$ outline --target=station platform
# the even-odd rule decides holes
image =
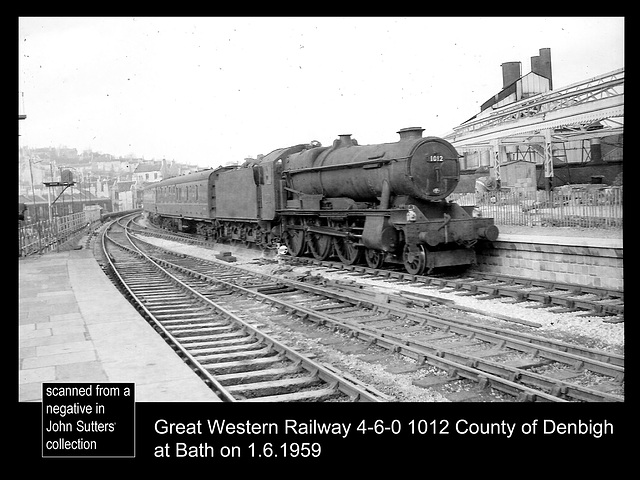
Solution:
[[[580,246],[602,248],[623,249],[623,234],[622,230],[611,230],[607,231],[607,236],[603,231],[595,229],[590,229],[578,230],[569,228],[555,227],[530,227],[497,225],[500,231],[498,241],[525,243],[562,245],[569,246]]]
[[[19,352],[19,402],[38,402],[42,400],[42,382],[104,383],[108,382],[135,383],[135,402],[216,402],[221,401],[175,353],[122,295],[103,272],[90,250],[83,249],[18,258],[19,282],[18,330]]]
[[[524,277],[543,281],[567,283],[619,291],[624,291],[624,263],[622,231],[605,234],[595,231],[582,231],[574,229],[549,228],[509,227],[499,226],[500,234],[497,240],[477,249],[477,269],[484,272]]]

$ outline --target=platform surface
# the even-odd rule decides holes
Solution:
[[[41,401],[42,382],[135,383],[135,401],[142,402],[218,402],[218,398],[175,353],[122,295],[103,272],[90,250],[83,249],[18,258],[18,281],[19,402]]]
[[[562,227],[534,227],[501,225],[498,226],[500,232],[497,241],[521,243],[546,244],[621,249],[623,248],[623,229],[618,229],[603,230],[599,229],[585,229]]]
[[[537,235],[503,234],[501,233],[496,241],[521,243],[544,244],[575,246],[582,246],[604,248],[610,248],[619,249],[623,248],[623,240],[619,239],[584,237],[564,237],[548,235],[548,236]]]

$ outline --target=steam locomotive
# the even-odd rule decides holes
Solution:
[[[499,232],[491,218],[474,218],[471,207],[463,207],[445,199],[457,186],[460,176],[458,153],[450,143],[438,137],[422,137],[423,128],[400,129],[398,142],[361,146],[349,135],[340,135],[329,148],[315,142],[275,150],[257,160],[246,161],[242,166],[227,166],[169,179],[148,186],[143,193],[143,205],[151,220],[164,228],[197,234],[214,241],[244,242],[266,248],[275,248],[277,243],[284,242],[291,256],[311,255],[320,261],[336,255],[343,263],[351,265],[364,261],[371,267],[380,268],[385,263],[403,264],[409,274],[418,274],[439,267],[469,265],[475,262],[474,245],[479,241],[496,241]]]

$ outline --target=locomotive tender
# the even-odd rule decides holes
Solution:
[[[415,274],[438,267],[474,264],[475,258],[474,245],[480,240],[496,241],[499,232],[491,218],[473,218],[472,208],[445,201],[458,184],[460,174],[457,150],[449,143],[439,137],[422,137],[422,128],[407,128],[399,130],[400,140],[393,143],[360,146],[350,135],[342,135],[328,148],[315,142],[275,150],[267,155],[238,167],[223,167],[165,180],[148,186],[143,195],[144,208],[151,220],[166,228],[198,234],[215,241],[230,240],[271,248],[278,242],[284,242],[293,257],[309,253],[321,261],[335,255],[345,264],[355,264],[364,259],[369,266],[379,269],[385,262],[403,264],[407,272]]]

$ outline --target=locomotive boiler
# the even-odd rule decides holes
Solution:
[[[410,274],[418,274],[436,267],[473,264],[476,260],[473,247],[478,240],[495,240],[499,233],[491,218],[473,218],[471,211],[445,199],[455,189],[460,176],[457,152],[451,144],[438,137],[422,137],[422,128],[406,128],[399,131],[399,142],[361,146],[349,135],[342,135],[329,147],[310,148],[288,156],[283,162],[283,194],[287,196],[281,212],[282,234],[292,256],[303,255],[308,249],[315,258],[324,259],[335,253],[344,264],[355,264],[363,257],[369,266],[379,268],[385,262],[402,263]]]

